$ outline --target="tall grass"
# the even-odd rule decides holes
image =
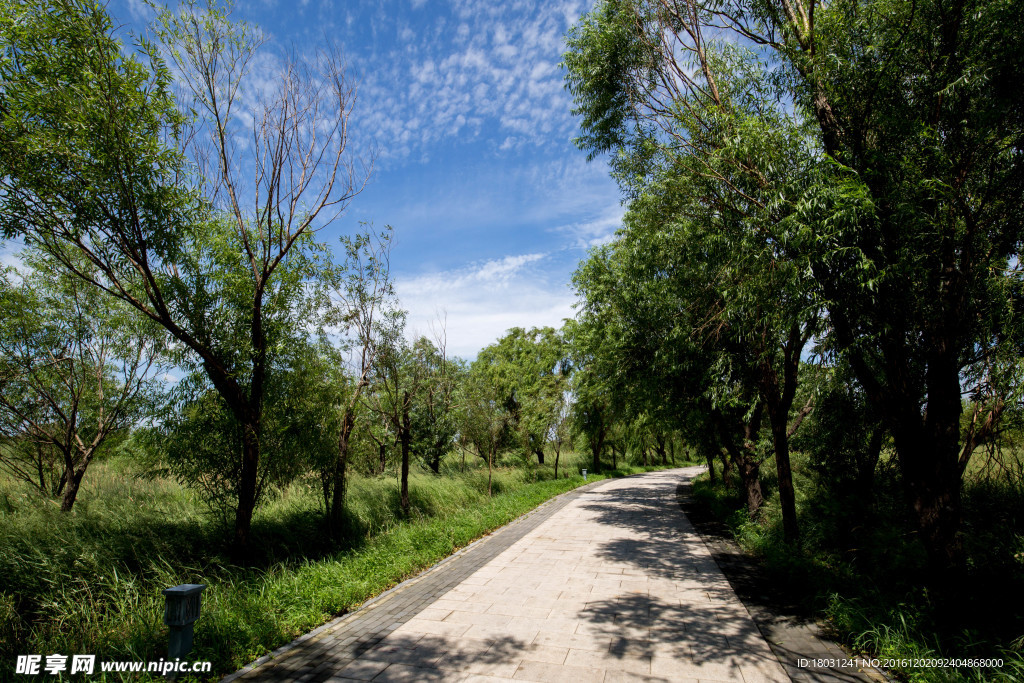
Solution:
[[[441,477],[420,471],[410,476],[411,515],[407,520],[400,512],[398,483],[394,477],[353,478],[346,496],[347,532],[340,546],[327,540],[319,497],[312,487],[296,484],[269,501],[253,519],[253,545],[261,550],[252,567],[235,566],[226,552],[230,528],[188,490],[167,479],[141,477],[123,460],[96,463],[91,467],[73,514],[62,514],[55,505],[0,479],[0,680],[14,679],[14,656],[21,654],[96,654],[101,659],[155,660],[166,655],[167,629],[162,623],[162,588],[183,583],[205,583],[201,621],[197,622],[194,657],[213,662],[214,674],[225,674],[365,601],[550,498],[584,483],[573,457],[563,459],[558,480],[551,479],[550,466],[494,470],[492,498],[487,496],[487,473],[475,463],[450,462]]]

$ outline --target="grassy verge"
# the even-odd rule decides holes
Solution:
[[[13,674],[16,654],[97,654],[99,659],[155,660],[166,654],[167,629],[162,623],[163,600],[159,589],[181,583],[204,583],[203,614],[196,628],[195,659],[213,661],[214,678],[233,670],[367,600],[552,497],[585,483],[576,468],[568,478],[535,480],[544,473],[502,468],[494,472],[494,497],[486,496],[486,472],[472,466],[462,473],[455,466],[442,478],[419,472],[410,479],[413,514],[406,520],[399,514],[397,482],[392,478],[355,478],[347,495],[348,537],[341,550],[326,541],[316,496],[310,487],[294,486],[263,507],[253,525],[254,538],[263,555],[254,567],[235,567],[225,554],[227,526],[206,511],[192,493],[167,480],[138,478],[127,463],[117,461],[95,465],[74,514],[63,515],[51,505],[7,484],[0,486],[0,656],[0,680],[29,680]],[[590,481],[643,470],[620,467],[620,471],[589,477]]]
[[[729,490],[720,482],[713,486],[704,474],[694,485],[694,498],[728,524],[742,548],[759,558],[771,581],[829,624],[839,639],[860,654],[904,662],[890,671],[902,680],[933,682],[958,681],[1024,681],[1024,608],[1024,575],[1019,530],[1024,519],[1024,495],[1006,482],[969,480],[965,487],[965,545],[969,568],[954,595],[934,595],[923,586],[924,552],[906,520],[898,479],[891,468],[880,471],[873,498],[868,504],[824,489],[807,474],[798,457],[794,474],[802,539],[795,549],[784,544],[777,492],[772,491],[759,520],[748,520],[735,489]],[[1002,659],[1002,667],[916,666],[926,660],[947,659]]]

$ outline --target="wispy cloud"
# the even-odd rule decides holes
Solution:
[[[573,0],[557,3],[524,1],[501,3],[453,0],[449,3],[430,2],[430,16],[419,15],[419,25],[409,26],[403,12],[388,13],[372,22],[375,31],[393,31],[400,41],[385,52],[353,53],[353,64],[363,76],[361,97],[373,107],[363,112],[357,126],[383,143],[384,157],[413,157],[430,144],[452,138],[467,141],[496,138],[495,153],[523,144],[544,145],[554,136],[567,140],[575,129],[570,99],[564,89],[560,63],[565,31],[584,9],[584,3]]]
[[[473,359],[480,349],[494,342],[514,326],[561,326],[563,319],[572,317],[573,296],[565,285],[550,282],[545,269],[547,254],[519,254],[490,260],[461,269],[429,273],[396,280],[396,289],[403,306],[409,311],[408,330],[409,335],[432,335],[434,331],[444,327],[450,354]]]
[[[576,248],[587,249],[609,243],[615,239],[615,233],[621,226],[624,213],[623,207],[618,204],[608,204],[601,213],[586,220],[556,227],[555,231],[567,234]]]
[[[499,260],[490,260],[474,272],[471,279],[475,279],[487,282],[506,283],[522,269],[524,265],[544,258],[545,254],[527,254],[515,256],[507,256]]]
[[[28,269],[23,260],[21,254],[25,247],[24,243],[19,239],[12,239],[8,241],[0,241],[0,267],[5,268],[12,268],[17,276],[25,275]]]

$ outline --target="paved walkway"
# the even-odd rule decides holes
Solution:
[[[576,682],[653,681],[786,681],[790,679],[676,502],[676,488],[690,470],[672,470],[601,482],[560,497],[407,583],[225,679],[248,681],[486,681],[509,680]]]

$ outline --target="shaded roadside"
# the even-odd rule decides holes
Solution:
[[[830,639],[823,629],[792,596],[785,595],[766,578],[755,560],[742,551],[733,538],[727,526],[694,500],[692,494],[692,475],[678,484],[676,493],[680,506],[706,545],[712,557],[753,619],[758,628],[791,679],[800,683],[814,681],[838,681],[846,683],[889,680],[883,672],[875,668],[860,666],[842,666],[859,661]],[[802,660],[832,662],[833,666],[801,666]]]

